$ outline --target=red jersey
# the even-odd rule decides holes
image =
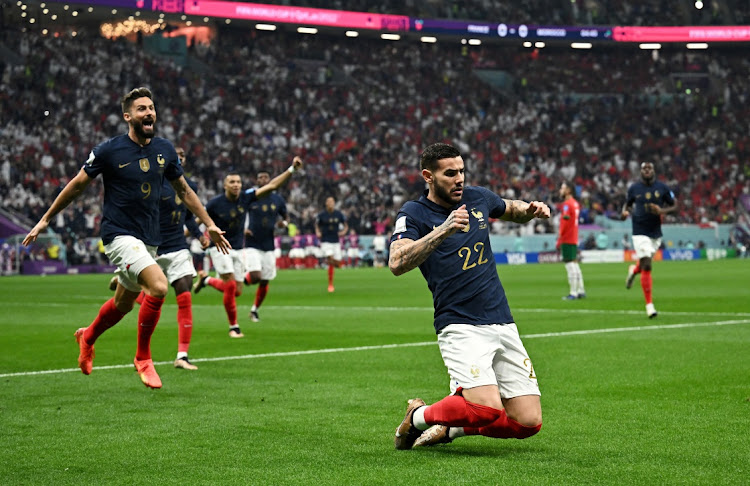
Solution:
[[[580,212],[580,204],[571,196],[560,205],[560,219],[559,236],[557,241],[557,245],[564,244],[571,244],[578,245],[578,224]]]

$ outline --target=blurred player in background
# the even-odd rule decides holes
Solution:
[[[569,285],[569,294],[562,300],[573,300],[586,297],[582,273],[577,258],[577,252],[579,240],[578,231],[579,222],[580,206],[574,197],[575,187],[569,182],[565,181],[560,185],[559,194],[563,201],[560,207],[560,214],[559,235],[555,246],[561,253],[566,268]]]
[[[357,267],[359,264],[360,247],[359,244],[359,236],[354,229],[350,229],[349,234],[345,237],[348,244],[347,253],[347,264],[352,267]]]
[[[288,255],[291,261],[294,268],[299,269],[304,268],[305,253],[304,244],[304,236],[298,233],[292,237],[292,245]]]
[[[193,328],[191,287],[196,273],[193,263],[193,259],[186,240],[185,229],[205,248],[209,245],[209,241],[201,231],[193,216],[175,192],[169,183],[165,180],[160,201],[160,227],[162,243],[158,246],[156,261],[166,276],[168,281],[175,291],[177,306],[178,340],[178,348],[174,367],[187,370],[197,370],[197,366],[190,362],[188,354]],[[176,146],[175,150],[184,169],[186,161],[184,149]],[[110,282],[110,290],[116,290],[119,278],[115,275]],[[185,178],[192,191],[197,191],[197,186],[190,178]],[[136,301],[141,304],[145,295],[142,291]]]
[[[655,170],[653,162],[642,162],[640,171],[642,180],[634,183],[628,188],[627,199],[621,213],[622,220],[632,215],[632,246],[639,263],[629,266],[626,282],[626,288],[631,289],[636,274],[641,274],[641,284],[646,304],[646,313],[649,318],[655,318],[658,314],[653,303],[652,294],[652,257],[660,249],[662,237],[661,223],[663,215],[676,211],[677,205],[673,192],[664,184],[655,180]]]
[[[80,172],[68,183],[39,222],[25,238],[24,245],[34,241],[48,226],[51,219],[79,196],[97,175],[102,174],[104,186],[104,199],[101,235],[107,257],[118,269],[119,282],[115,295],[101,307],[97,316],[90,326],[79,329],[74,333],[79,346],[78,364],[84,374],[89,375],[93,369],[94,343],[98,337],[121,320],[133,307],[142,289],[146,293],[138,314],[137,347],[134,363],[142,382],[149,388],[161,388],[162,384],[151,359],[150,340],[159,319],[162,305],[168,290],[167,278],[155,260],[157,246],[161,244],[159,225],[159,206],[165,179],[169,181],[177,195],[191,211],[203,221],[211,238],[220,252],[226,252],[231,247],[185,179],[176,151],[168,140],[155,136],[156,111],[151,91],[146,88],[135,88],[121,99],[123,118],[128,124],[128,133],[108,140],[93,149]]]
[[[261,201],[252,202],[248,209],[248,227],[245,231],[245,259],[247,272],[244,277],[244,284],[249,285],[258,283],[254,302],[250,311],[250,317],[253,322],[260,322],[258,311],[267,294],[269,282],[275,278],[277,273],[274,234],[274,227],[284,228],[288,227],[288,215],[285,201],[283,197],[274,192]],[[270,183],[270,171],[264,170],[257,173],[256,186],[261,187]]]
[[[328,292],[334,292],[334,274],[335,268],[340,266],[343,256],[340,242],[340,238],[348,233],[348,225],[345,215],[341,212],[335,209],[335,201],[334,197],[330,196],[325,199],[325,210],[318,214],[315,223],[316,235],[320,241],[321,253],[327,259],[328,269]]]
[[[442,357],[450,375],[452,394],[429,407],[419,398],[410,399],[406,414],[395,435],[395,449],[408,449],[448,442],[463,435],[481,435],[498,438],[524,438],[534,435],[541,429],[542,417],[539,388],[532,363],[522,343],[495,265],[489,237],[489,217],[525,224],[535,218],[548,219],[551,212],[545,203],[503,199],[485,188],[464,185],[465,166],[459,151],[450,145],[438,143],[425,148],[420,160],[421,174],[429,188],[419,200],[407,202],[399,211],[391,240],[389,266],[393,274],[398,276],[419,267],[433,295],[434,305],[434,324]]]
[[[237,320],[236,298],[242,294],[242,284],[246,270],[246,266],[243,249],[245,220],[248,209],[252,203],[269,195],[288,181],[294,172],[302,167],[302,159],[296,155],[289,169],[262,187],[242,191],[242,183],[240,175],[234,171],[227,174],[224,180],[224,193],[217,196],[207,203],[206,210],[213,219],[221,222],[226,229],[226,237],[233,247],[227,254],[222,253],[212,246],[208,251],[219,278],[210,277],[203,271],[199,272],[199,277],[193,288],[195,294],[208,285],[223,293],[223,303],[229,324],[229,337],[234,338],[244,337]]]

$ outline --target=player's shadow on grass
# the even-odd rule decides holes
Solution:
[[[499,444],[481,444],[478,442],[474,444],[460,443],[445,444],[413,449],[412,453],[441,455],[452,456],[479,457],[494,457],[517,456],[524,453],[537,454],[540,452],[541,446],[535,448],[532,444],[524,445],[509,444],[503,447]],[[501,442],[509,442],[509,440],[504,440]]]

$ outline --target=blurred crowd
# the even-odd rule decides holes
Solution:
[[[588,223],[597,215],[617,217],[628,185],[639,177],[639,163],[647,159],[656,163],[658,177],[675,190],[681,210],[668,218],[667,223],[732,223],[736,198],[750,189],[750,131],[748,125],[750,63],[741,48],[701,52],[676,49],[657,53],[616,48],[577,52],[562,48],[526,49],[519,47],[441,45],[250,31],[222,28],[212,45],[190,50],[194,61],[190,70],[149,55],[135,42],[103,39],[94,32],[79,30],[76,36],[54,37],[8,30],[0,33],[0,43],[24,60],[22,64],[0,61],[0,197],[3,205],[36,221],[98,143],[127,129],[119,110],[119,96],[137,86],[149,86],[156,96],[158,134],[187,149],[186,172],[197,182],[203,202],[222,192],[223,176],[231,169],[239,170],[247,187],[253,185],[255,172],[264,167],[276,175],[288,167],[294,154],[303,156],[307,167],[281,192],[301,233],[310,233],[325,198],[332,194],[356,233],[386,234],[399,207],[425,189],[417,166],[421,148],[438,140],[456,144],[465,156],[468,184],[485,186],[505,197],[554,202],[561,180],[575,181]],[[50,226],[73,241],[98,234],[102,187],[100,179]],[[482,74],[506,72],[506,82],[495,82]],[[493,232],[512,232],[510,224],[494,224]],[[553,232],[555,228],[540,223],[532,231]]]

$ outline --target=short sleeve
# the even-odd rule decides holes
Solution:
[[[506,211],[506,205],[504,200],[500,196],[489,190],[485,188],[479,188],[479,189],[488,206],[489,212],[489,217],[494,218],[500,218]]]
[[[168,164],[164,174],[166,179],[170,181],[173,181],[180,178],[184,173],[180,160],[174,148],[170,142],[167,158],[168,156]]]
[[[84,164],[83,169],[89,177],[94,178],[101,174],[104,170],[107,154],[106,145],[103,143],[93,148]]]

